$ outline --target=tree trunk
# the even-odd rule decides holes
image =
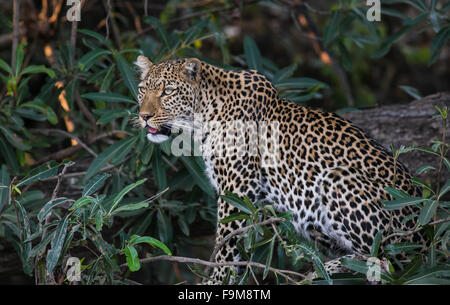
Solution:
[[[446,106],[450,109],[450,93],[446,92],[442,92],[425,97],[407,104],[401,104],[365,109],[361,111],[341,113],[340,115],[362,129],[377,141],[390,150],[391,143],[397,150],[401,145],[408,146],[413,146],[431,147],[434,140],[442,141],[443,123],[440,118],[432,118],[433,115],[438,113],[435,107],[437,106],[442,107]],[[416,170],[425,165],[430,165],[437,169],[439,168],[439,157],[428,153],[417,151],[413,151],[400,155],[399,160],[405,164],[413,176],[416,176],[423,181],[430,181],[434,187],[437,180],[437,171],[431,171],[418,175],[416,174]],[[442,171],[441,186],[449,177],[449,171],[443,164]],[[447,124],[446,142],[450,143],[450,129]]]

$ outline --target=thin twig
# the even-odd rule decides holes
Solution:
[[[119,163],[114,165],[109,165],[103,168],[96,173],[102,173],[118,167],[127,161],[132,157],[130,156],[128,157]],[[65,178],[71,178],[83,176],[88,172],[86,171],[81,171],[83,172],[79,172],[69,173],[65,175]],[[55,180],[58,178],[54,176],[41,180],[44,181],[50,181]]]
[[[46,135],[48,135],[52,133],[55,134],[59,134],[69,138],[71,138],[78,142],[85,150],[89,152],[92,156],[97,157],[98,155],[76,136],[68,132],[58,129],[32,129],[29,131],[39,133]]]
[[[57,182],[52,194],[51,201],[55,200],[59,191],[60,183],[68,167],[72,166],[75,163],[66,163],[63,168],[60,174],[58,174],[57,178]]]
[[[410,231],[404,232],[399,232],[393,233],[389,235],[383,239],[383,243],[393,237],[398,236],[405,236],[413,234],[422,230],[424,228],[422,227],[418,227],[415,229]],[[450,221],[450,217],[447,218],[443,219],[442,219],[428,223],[428,225],[434,225],[442,223],[449,222]]]
[[[89,121],[94,135],[96,135],[98,131],[97,123],[94,117],[90,111],[88,109],[83,102],[79,93],[77,89],[74,96],[77,104],[83,114],[88,120]]]
[[[35,166],[46,162],[50,160],[60,160],[72,155],[74,153],[78,151],[83,148],[81,145],[77,144],[78,145],[68,147],[58,151],[39,160],[35,162]],[[106,132],[89,139],[86,144],[91,144],[103,138],[111,136],[115,134],[120,134],[131,135],[129,132],[120,130],[111,130],[113,131]]]

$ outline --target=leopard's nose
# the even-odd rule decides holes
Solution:
[[[154,116],[151,114],[145,113],[141,113],[140,116],[144,121],[146,121],[152,117]]]

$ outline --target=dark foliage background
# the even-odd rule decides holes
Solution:
[[[198,264],[162,260],[142,267],[138,259],[164,254],[207,259],[213,250],[216,196],[203,174],[204,166],[200,158],[172,156],[169,143],[155,145],[146,141],[144,131],[132,126],[137,113],[136,95],[137,83],[132,63],[141,52],[155,62],[171,58],[196,57],[219,66],[257,69],[269,77],[282,95],[298,103],[330,110],[353,111],[359,108],[405,103],[423,96],[448,90],[450,75],[449,20],[450,2],[421,0],[381,1],[381,22],[368,22],[366,1],[287,1],[223,0],[159,1],[85,0],[81,2],[80,22],[69,22],[66,14],[72,7],[62,0],[15,0],[0,2],[0,283],[68,283],[66,262],[72,255],[82,259],[82,283],[172,283],[197,281],[202,271]],[[416,216],[419,225],[427,227],[434,241],[427,254],[417,254],[415,245],[391,245],[391,255],[401,250],[411,251],[412,262],[396,273],[388,268],[383,279],[386,283],[448,283],[448,202],[441,200],[450,187],[442,178],[450,163],[446,158],[448,148],[445,132],[429,148],[405,147],[393,149],[397,155],[418,149],[438,159],[439,167],[421,166],[416,174],[431,172],[437,177],[436,184],[416,180],[425,190],[423,198],[409,198],[393,189],[389,190],[397,201],[386,205],[391,209],[407,204],[419,204],[423,212]],[[287,277],[268,268],[290,269],[306,274],[313,264],[320,273],[324,256],[315,248],[296,237],[288,221],[280,224],[275,227],[270,223],[254,226],[242,235],[243,245],[242,254],[266,267],[247,267],[239,283],[291,282]],[[289,221],[289,215],[276,215],[270,207],[260,206],[229,194],[228,200],[243,211],[238,217],[247,218],[249,224],[282,216]],[[360,273],[352,278],[354,284],[364,282],[365,265],[349,261],[349,268]],[[447,109],[437,109],[436,121],[447,129]],[[347,275],[335,282],[350,282]],[[377,253],[379,244],[374,244],[373,255]],[[322,273],[326,283],[332,280]]]

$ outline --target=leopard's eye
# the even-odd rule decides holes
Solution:
[[[175,90],[175,88],[171,87],[166,87],[164,91],[164,95],[168,95],[172,94]]]

